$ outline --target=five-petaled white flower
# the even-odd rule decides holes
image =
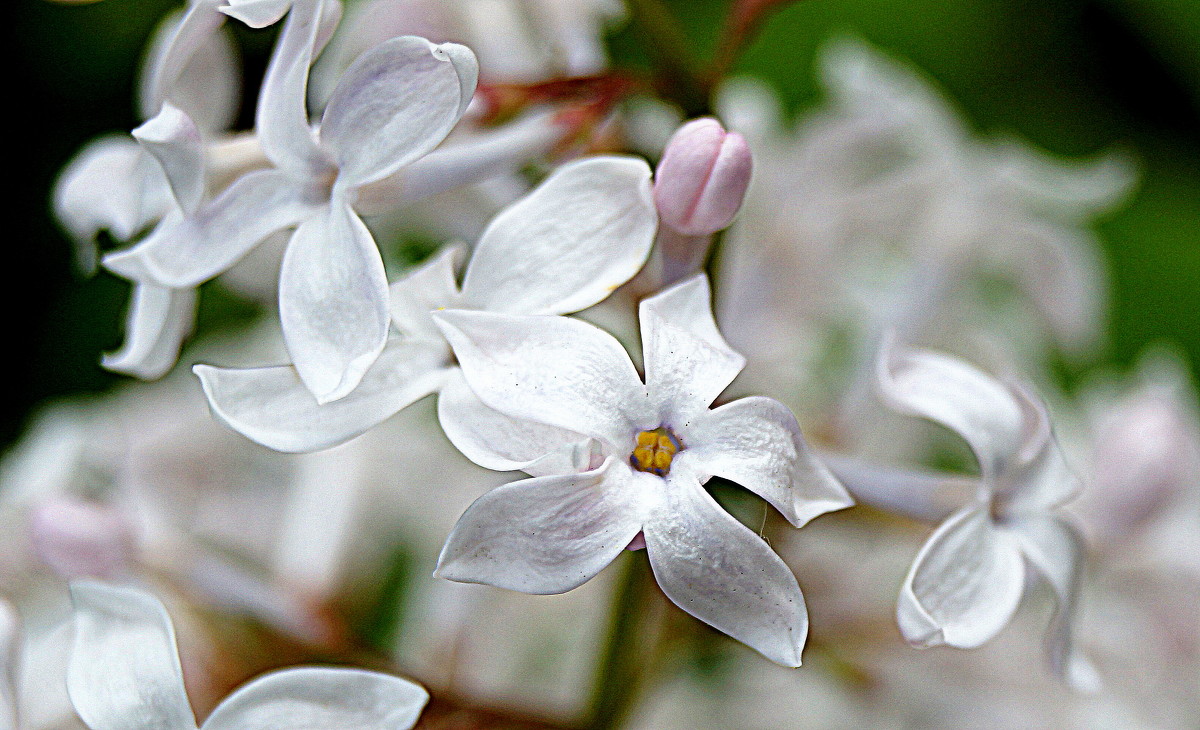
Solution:
[[[337,400],[352,391],[383,349],[389,328],[387,282],[382,259],[371,234],[354,208],[360,188],[390,176],[434,149],[449,133],[466,110],[476,84],[478,66],[471,50],[453,43],[437,44],[409,35],[388,40],[360,56],[342,76],[325,110],[317,133],[311,129],[305,104],[309,66],[335,26],[339,6],[326,0],[298,0],[287,2],[235,4],[225,11],[256,25],[277,21],[283,10],[289,13],[260,94],[255,127],[259,144],[274,168],[248,173],[194,213],[165,222],[136,247],[107,257],[104,265],[123,276],[175,288],[192,287],[228,269],[271,233],[296,226],[283,258],[279,284],[279,306],[285,341],[301,379],[321,403]]]
[[[649,165],[632,157],[594,156],[563,165],[525,197],[496,216],[480,236],[459,289],[454,271],[458,247],[451,247],[391,285],[391,317],[397,331],[356,389],[340,400],[321,404],[305,387],[295,366],[235,369],[195,366],[215,415],[233,429],[270,448],[290,452],[312,451],[330,447],[359,435],[430,393],[441,392],[438,417],[451,440],[467,450],[483,408],[458,374],[447,342],[429,315],[432,310],[454,308],[528,314],[563,314],[583,309],[602,300],[641,269],[653,243],[657,221],[651,190]],[[486,427],[511,429],[519,426],[493,412]]]
[[[684,610],[786,666],[799,666],[808,627],[803,595],[792,572],[761,538],[721,508],[702,486],[713,475],[732,480],[764,498],[797,527],[824,512],[849,506],[850,497],[807,447],[792,412],[772,398],[749,397],[709,410],[710,405],[741,371],[745,360],[726,345],[712,317],[707,279],[698,275],[642,302],[639,311],[646,375],[644,383],[624,349],[611,335],[583,321],[551,316],[518,316],[488,312],[446,311],[433,314],[459,359],[466,382],[484,404],[509,417],[532,423],[528,428],[479,428],[468,456],[491,468],[523,468],[540,476],[502,486],[477,500],[457,523],[439,559],[439,576],[541,594],[565,592],[591,579],[641,533],[655,577],[667,596]],[[580,471],[557,469],[544,461],[520,465],[507,454],[561,451],[567,433],[591,456]]]
[[[157,598],[140,590],[90,582],[75,582],[70,589],[75,608],[75,640],[67,671],[67,687],[76,712],[91,730],[197,730],[197,724],[185,690],[173,626],[164,606]],[[425,690],[411,681],[372,671],[326,667],[301,667],[276,671],[262,676],[239,688],[215,708],[201,727],[205,730],[267,730],[283,727],[305,730],[352,728],[359,730],[406,730],[414,726],[429,697]]]
[[[975,499],[949,517],[935,530],[917,556],[905,580],[898,603],[897,616],[900,629],[910,643],[923,647],[943,644],[963,648],[977,647],[995,636],[1011,619],[1025,590],[1025,561],[1050,584],[1059,602],[1045,641],[1051,666],[1071,685],[1082,690],[1094,689],[1099,682],[1093,666],[1071,646],[1071,627],[1084,553],[1081,535],[1055,509],[1077,496],[1081,483],[1068,467],[1055,438],[1044,403],[1020,384],[1002,383],[955,357],[928,351],[896,348],[888,341],[878,360],[878,382],[883,397],[895,410],[939,422],[954,431],[969,444],[981,467],[980,486]]]

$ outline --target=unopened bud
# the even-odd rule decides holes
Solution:
[[[57,574],[65,580],[87,577],[109,579],[116,577],[127,571],[133,556],[135,542],[131,525],[110,507],[65,497],[59,497],[44,501],[33,507],[30,517],[31,538],[36,554]]]
[[[691,121],[679,128],[669,141],[656,171],[654,195],[661,221],[676,231],[693,236],[712,234],[728,226],[741,206],[751,177],[752,163],[751,154],[745,139],[737,132],[727,132],[716,119],[704,118]]]

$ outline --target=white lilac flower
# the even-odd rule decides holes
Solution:
[[[467,456],[490,468],[524,469],[539,476],[499,487],[475,502],[457,524],[440,556],[438,574],[450,579],[543,594],[565,592],[591,579],[641,533],[657,583],[677,606],[782,664],[797,667],[808,628],[804,600],[793,573],[762,539],[721,508],[702,486],[713,476],[727,478],[758,494],[798,527],[821,513],[849,506],[849,496],[812,454],[788,408],[770,398],[745,398],[710,410],[710,405],[740,371],[745,360],[725,344],[711,315],[707,279],[699,275],[642,302],[639,311],[646,375],[644,383],[624,349],[612,336],[587,323],[567,318],[447,310],[433,315],[452,345],[468,384],[486,406],[527,425],[523,428],[477,428]],[[589,457],[581,470],[563,470],[554,460],[520,464],[514,453],[536,456],[561,449],[562,432],[573,434]]]
[[[388,331],[387,281],[380,252],[354,207],[359,189],[389,176],[433,150],[459,121],[474,91],[478,67],[472,51],[456,44],[436,45],[416,36],[393,38],[364,53],[345,71],[314,134],[306,110],[307,79],[312,59],[328,39],[340,6],[324,0],[297,0],[293,3],[238,3],[225,10],[255,25],[276,21],[285,9],[288,15],[260,93],[256,122],[257,141],[274,168],[248,173],[194,213],[163,224],[135,248],[106,258],[106,266],[118,273],[172,287],[192,287],[228,269],[274,231],[296,227],[283,257],[279,283],[279,308],[287,346],[303,382],[321,402],[335,401],[353,390],[384,347]]]
[[[230,694],[198,727],[186,693],[172,622],[160,600],[141,590],[79,581],[70,587],[75,609],[75,639],[67,673],[67,687],[76,712],[91,730],[266,730],[283,727],[301,730],[326,730],[339,727],[366,730],[405,730],[414,726],[429,697],[425,690],[409,680],[366,670],[325,667],[290,668],[262,675]]]
[[[97,233],[105,229],[117,240],[127,241],[149,225],[171,214],[178,206],[169,173],[164,174],[161,157],[148,147],[165,126],[177,126],[180,113],[190,120],[187,132],[190,150],[202,151],[204,143],[232,124],[241,88],[235,53],[226,34],[221,32],[225,16],[217,10],[222,0],[193,0],[184,11],[168,17],[157,29],[141,75],[139,109],[142,119],[149,120],[133,140],[120,136],[103,137],[84,148],[61,174],[54,191],[54,208],[58,218],[76,241],[80,264],[87,271],[95,266]],[[133,278],[134,290],[127,320],[126,341],[120,350],[104,357],[105,368],[149,379],[160,377],[174,364],[182,341],[193,325],[196,299],[194,289],[165,287],[143,278]],[[202,169],[183,179],[204,186]],[[166,108],[172,120],[150,124]]]
[[[896,612],[904,638],[916,646],[948,645],[961,648],[977,647],[995,636],[1010,620],[1025,591],[1026,563],[1051,586],[1059,602],[1046,637],[1046,648],[1052,668],[1070,684],[1082,690],[1094,689],[1099,681],[1090,663],[1072,648],[1071,633],[1084,556],[1084,544],[1076,528],[1056,509],[1076,496],[1081,484],[1064,461],[1044,405],[1024,387],[995,380],[958,358],[934,352],[893,347],[889,341],[881,352],[877,373],[880,392],[889,405],[902,413],[924,417],[949,427],[969,444],[980,464],[980,486],[974,499],[945,520],[932,534],[918,554],[904,582]]]
[[[457,374],[447,342],[430,317],[431,309],[458,308],[522,314],[562,314],[583,309],[603,299],[637,272],[648,256],[657,223],[650,187],[650,169],[643,160],[600,155],[564,165],[527,196],[496,216],[479,239],[459,288],[455,275],[456,248],[447,249],[391,286],[391,316],[396,329],[376,363],[364,375],[358,387],[340,400],[322,404],[305,388],[295,366],[227,370],[199,364],[195,369],[216,416],[236,431],[268,447],[289,452],[312,451],[341,443],[380,423],[423,396],[440,391],[439,416],[451,439],[471,427],[455,428],[462,415],[480,410],[476,400]],[[496,413],[496,425],[507,421]]]

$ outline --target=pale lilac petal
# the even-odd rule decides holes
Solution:
[[[359,189],[355,207],[362,215],[385,214],[397,208],[464,185],[516,174],[523,165],[548,155],[569,131],[553,110],[532,113],[524,118],[508,122],[499,127],[485,129],[465,138],[457,135],[433,151],[385,178]]]
[[[471,389],[460,371],[456,368],[448,377],[438,397],[438,417],[443,430],[453,445],[474,463],[495,471],[528,471],[536,476],[584,471],[589,468],[591,450],[584,435],[536,422],[511,418],[485,405]]]
[[[677,433],[685,448],[675,458],[682,461],[704,481],[710,476],[718,476],[737,483],[768,501],[798,528],[818,515],[851,506],[853,501],[844,488],[817,457],[804,439],[794,416],[782,403],[764,396],[741,399],[699,415]]]
[[[360,730],[407,730],[415,725],[429,697],[421,686],[409,680],[367,670],[327,667],[301,667],[276,671],[256,678],[227,697],[213,712],[201,727],[205,730],[330,730],[337,728]]]
[[[957,512],[936,529],[919,552],[901,590],[897,613],[900,630],[911,644],[922,647],[944,644],[961,648],[975,648],[995,636],[1011,619],[1023,592],[1025,571],[1020,549],[1014,537],[993,525],[985,505],[975,504]]]
[[[240,21],[252,28],[261,29],[279,22],[292,6],[295,0],[226,0],[226,4],[220,9],[223,13]]]
[[[666,595],[684,611],[747,645],[778,664],[799,667],[809,624],[804,599],[793,573],[763,539],[722,509],[685,467],[672,467],[665,485],[664,498],[648,518],[644,530],[646,548],[656,580]]]
[[[745,359],[730,348],[718,331],[712,316],[707,278],[699,275],[644,301],[639,309],[647,388],[660,419],[678,428],[705,411],[722,391],[731,383],[745,365]]]
[[[664,223],[679,232],[690,235],[707,235],[727,227],[740,208],[751,178],[752,164],[751,152],[745,138],[736,132],[727,132],[717,120],[710,118],[691,120],[679,128],[668,142],[655,174],[654,195],[658,210]]]
[[[329,150],[338,168],[339,185],[357,187],[383,178],[429,152],[447,136],[465,110],[464,97],[469,100],[474,91],[478,64],[470,50],[456,44],[437,45],[416,36],[403,36],[383,42],[360,56],[347,70],[333,93],[323,116],[320,135],[321,141]]]
[[[255,130],[264,154],[277,167],[301,178],[329,175],[332,162],[320,148],[310,125],[307,108],[307,81],[310,68],[322,39],[322,27],[325,11],[338,5],[327,0],[293,0],[287,20],[277,42],[258,97]],[[253,11],[255,21],[274,18],[279,8],[272,6],[260,8],[257,3],[241,8],[248,15]],[[257,16],[260,9],[265,11],[261,18]]]
[[[513,418],[532,420],[605,440],[614,446],[631,445],[637,431],[658,427],[657,416],[649,410],[647,392],[625,350],[612,336],[585,322],[554,316],[519,316],[460,310],[447,310],[433,315],[453,348],[469,385],[485,404]]]
[[[1101,681],[1094,665],[1073,646],[1073,628],[1085,557],[1085,547],[1083,539],[1076,528],[1061,518],[1044,516],[1021,518],[1006,524],[1020,543],[1026,557],[1034,568],[1046,581],[1054,592],[1057,604],[1046,633],[1045,644],[1047,655],[1052,669],[1076,690],[1087,693],[1099,692]]]
[[[184,339],[191,333],[195,319],[197,294],[196,289],[172,289],[147,283],[135,282],[129,311],[126,320],[125,341],[119,350],[103,357],[102,364],[107,369],[147,380],[153,380],[163,376],[175,365]]]
[[[67,688],[76,711],[91,730],[196,730],[195,720],[185,691],[172,623],[162,603],[144,591],[90,582],[75,582],[70,587],[75,610],[75,640],[67,671]]]
[[[142,242],[133,248],[111,254],[104,259],[105,267],[123,277],[178,288],[193,287],[227,270],[272,233],[298,224],[328,206],[328,199],[313,195],[313,191],[300,187],[287,176],[277,170],[263,170],[244,175],[191,218],[173,217],[163,222]]]
[[[132,134],[145,150],[156,159],[163,171],[178,205],[188,215],[194,213],[199,206],[205,191],[204,145],[198,129],[193,121],[185,112],[166,102],[159,114],[135,129]]]
[[[533,594],[557,594],[573,589],[593,577],[619,555],[641,529],[655,485],[652,478],[609,459],[597,470],[577,474],[533,478],[502,485],[475,501],[457,522],[438,560],[437,576],[461,582],[482,583]]]
[[[458,304],[459,294],[455,271],[464,254],[464,247],[460,245],[449,245],[444,247],[429,260],[407,273],[389,286],[390,312],[393,324],[402,332],[411,337],[434,340],[442,340],[443,336],[431,317],[430,312],[438,309],[453,308]]]
[[[29,529],[35,551],[39,558],[63,579],[90,578],[111,580],[128,573],[133,564],[136,550],[136,540],[133,526],[123,513],[114,507],[69,496],[59,496],[45,499],[33,506],[29,515]]]
[[[335,201],[327,210],[303,223],[293,236],[284,255],[280,275],[279,309],[285,343],[301,378],[320,403],[327,403],[343,397],[353,390],[383,349],[389,330],[388,285],[382,259],[369,230],[348,206]]]
[[[0,730],[17,730],[21,728],[18,702],[17,679],[20,667],[21,655],[22,629],[20,617],[14,606],[7,600],[0,598]]]
[[[1025,439],[1026,426],[1021,405],[1009,388],[961,359],[946,354],[894,346],[889,339],[881,350],[877,364],[878,385],[882,395],[891,407],[903,413],[927,418],[947,426],[967,441],[978,458],[983,475],[989,479],[1006,468],[1008,460],[1019,452]]]
[[[1053,430],[1046,404],[1027,388],[1019,384],[1010,383],[1009,388],[1024,412],[1023,419],[1026,425],[1025,442],[1006,472],[996,494],[996,511],[1008,515],[1039,513],[1054,509],[1074,499],[1082,491],[1083,483],[1067,463]]]
[[[78,260],[81,270],[93,272],[96,262],[96,234],[107,229],[117,240],[126,241],[150,223],[166,214],[172,205],[171,194],[160,168],[135,142],[124,136],[106,136],[93,141],[80,150],[59,175],[53,190],[53,205],[56,218],[76,242]]]
[[[216,131],[226,129],[233,123],[240,100],[241,86],[241,72],[235,49],[228,35],[220,30],[226,18],[219,7],[224,0],[193,0],[180,12],[169,17],[160,24],[150,45],[139,86],[139,107],[144,120],[156,116],[164,103],[170,103],[184,111],[203,131]]]
[[[231,369],[200,365],[194,367],[215,416],[222,422],[250,439],[275,450],[292,453],[321,450],[344,442],[370,429],[419,399],[437,390],[446,376],[447,352],[442,344],[394,342],[385,347],[378,360],[367,371],[357,388],[344,398],[320,405],[291,366],[239,369]]]
[[[561,314],[581,310],[602,300],[639,271],[649,254],[657,224],[650,186],[650,169],[643,160],[625,157],[605,156],[582,159],[562,166],[526,197],[501,212],[483,233],[464,277],[463,293],[466,306],[492,311],[525,314]]]

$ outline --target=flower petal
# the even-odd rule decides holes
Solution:
[[[704,413],[715,399],[734,380],[745,364],[745,358],[730,348],[717,330],[711,311],[710,298],[706,277],[698,275],[642,302],[639,310],[645,365],[647,389],[662,420],[680,428],[688,421]]]
[[[147,156],[142,148],[125,136],[105,136],[92,141],[77,153],[58,177],[53,192],[53,205],[56,218],[77,243],[77,256],[81,269],[89,273],[94,270],[96,259],[95,237],[100,230],[108,230],[117,240],[126,241],[151,222],[166,214],[172,205],[170,192],[159,166]]]
[[[147,55],[140,82],[139,105],[142,118],[149,119],[157,115],[164,103],[170,103],[184,111],[203,131],[225,130],[233,123],[240,99],[241,71],[234,47],[228,35],[220,31],[225,19],[219,7],[224,0],[194,0],[179,12],[170,16],[159,25]]]
[[[901,412],[930,419],[946,426],[966,440],[978,458],[983,476],[988,480],[1007,467],[1008,462],[1022,449],[1026,427],[1021,406],[1011,391],[995,379],[957,357],[929,351],[895,347],[889,338],[882,347],[877,364],[878,383],[881,394],[891,407]]]
[[[666,595],[684,611],[758,651],[776,663],[793,667],[800,666],[802,649],[807,636],[808,618],[804,599],[793,573],[765,541],[719,506],[684,465],[673,466],[667,478],[664,501],[652,512],[644,528],[646,548],[656,580]]]
[[[1091,693],[1099,691],[1101,684],[1099,675],[1088,659],[1073,647],[1072,633],[1085,555],[1084,541],[1076,528],[1064,520],[1054,517],[1026,517],[1014,521],[1008,525],[1019,541],[1026,557],[1038,573],[1049,583],[1057,598],[1057,605],[1046,632],[1045,647],[1051,668],[1073,688],[1080,692]]]
[[[152,595],[138,590],[84,581],[70,584],[75,611],[75,640],[67,671],[67,688],[76,711],[91,730],[196,730],[195,720],[185,691],[172,623],[162,603]]]
[[[794,416],[782,403],[766,397],[751,397],[738,400],[698,416],[678,434],[684,446],[675,461],[683,460],[704,481],[709,476],[719,476],[737,483],[768,501],[798,528],[818,515],[851,506],[853,502],[846,490],[815,455],[804,439]]]
[[[514,418],[532,420],[608,441],[612,445],[632,444],[636,431],[657,427],[656,416],[648,410],[646,390],[626,352],[611,335],[585,322],[554,316],[519,316],[449,309],[433,315],[454,350],[469,386],[486,405]]]
[[[183,339],[191,332],[195,318],[197,294],[196,289],[171,289],[152,284],[135,282],[130,308],[127,316],[125,341],[120,350],[104,356],[102,363],[106,369],[135,376],[147,380],[154,380],[166,374],[177,361]]]
[[[1024,566],[1016,540],[991,522],[986,505],[974,504],[951,516],[935,530],[918,554],[901,590],[897,616],[901,632],[912,645],[923,647],[945,644],[961,648],[974,648],[992,638],[1009,622],[1022,596],[1024,583]]]
[[[1043,401],[1023,385],[1010,383],[1009,388],[1023,410],[1026,427],[1025,440],[1020,453],[1005,478],[997,497],[997,510],[1008,515],[1039,513],[1054,509],[1074,499],[1082,491],[1083,483],[1067,463],[1053,430],[1047,407]]]
[[[463,245],[448,245],[424,263],[408,272],[389,286],[390,312],[393,324],[402,332],[409,336],[439,341],[444,339],[430,315],[431,310],[451,308],[458,304],[459,296],[455,270],[463,255]]]
[[[589,580],[618,556],[642,528],[648,505],[649,476],[637,473],[610,458],[598,469],[580,474],[540,477],[504,484],[475,501],[457,522],[438,560],[437,576],[461,582],[481,583],[533,594],[556,594],[566,592]]]
[[[297,229],[285,252],[280,273],[279,309],[285,343],[301,378],[320,403],[327,403],[343,397],[353,390],[379,355],[386,341],[389,327],[388,286],[382,259],[369,230],[346,204],[335,201],[326,211],[306,221]]]
[[[429,698],[428,693],[415,682],[382,673],[356,669],[325,667],[301,667],[276,671],[257,678],[234,692],[217,707],[202,726],[204,730],[274,730],[285,727],[291,730],[329,730],[333,728],[353,728],[357,730],[406,730],[414,726]]]
[[[323,0],[292,0],[285,26],[279,36],[259,93],[256,113],[255,130],[264,154],[277,167],[301,178],[325,174],[330,170],[331,162],[319,146],[310,125],[307,108],[307,79],[313,60],[327,34],[330,19],[325,14],[332,11],[340,18],[340,3]],[[277,19],[279,7],[272,2],[263,7],[258,3],[245,3],[239,10],[256,21]]]
[[[192,369],[200,379],[215,418],[253,441],[276,450],[291,453],[316,451],[340,444],[370,429],[419,399],[438,390],[446,374],[447,352],[443,344],[392,342],[384,349],[379,358],[367,371],[357,388],[344,398],[320,405],[291,366],[233,369],[197,365]]]
[[[175,216],[163,222],[138,246],[106,256],[105,267],[125,278],[155,282],[164,286],[183,288],[195,286],[227,270],[272,233],[298,224],[328,205],[328,200],[315,197],[278,170],[261,170],[243,176],[193,216],[185,218]]]
[[[467,48],[454,44],[437,45],[417,36],[402,36],[381,43],[360,56],[347,70],[334,90],[323,116],[320,135],[322,143],[329,149],[338,168],[339,184],[350,187],[357,187],[383,178],[431,151],[446,137],[465,111],[464,98],[469,100],[474,91],[478,69],[474,54]]]
[[[177,203],[188,216],[196,211],[204,194],[205,182],[204,149],[198,128],[187,114],[173,105],[166,103],[159,114],[135,129],[132,134],[146,151],[154,157],[162,168]]]
[[[536,422],[511,418],[485,405],[470,388],[459,369],[453,369],[438,397],[438,418],[447,437],[468,459],[485,468],[498,471],[528,471],[536,476],[579,472],[589,469],[590,453],[589,439],[581,434]]]
[[[463,292],[467,306],[490,311],[527,314],[562,314],[580,310],[599,302],[632,277],[645,264],[658,222],[652,197],[649,166],[641,159],[601,155],[563,165],[528,195],[496,216],[484,231],[465,274]]]

